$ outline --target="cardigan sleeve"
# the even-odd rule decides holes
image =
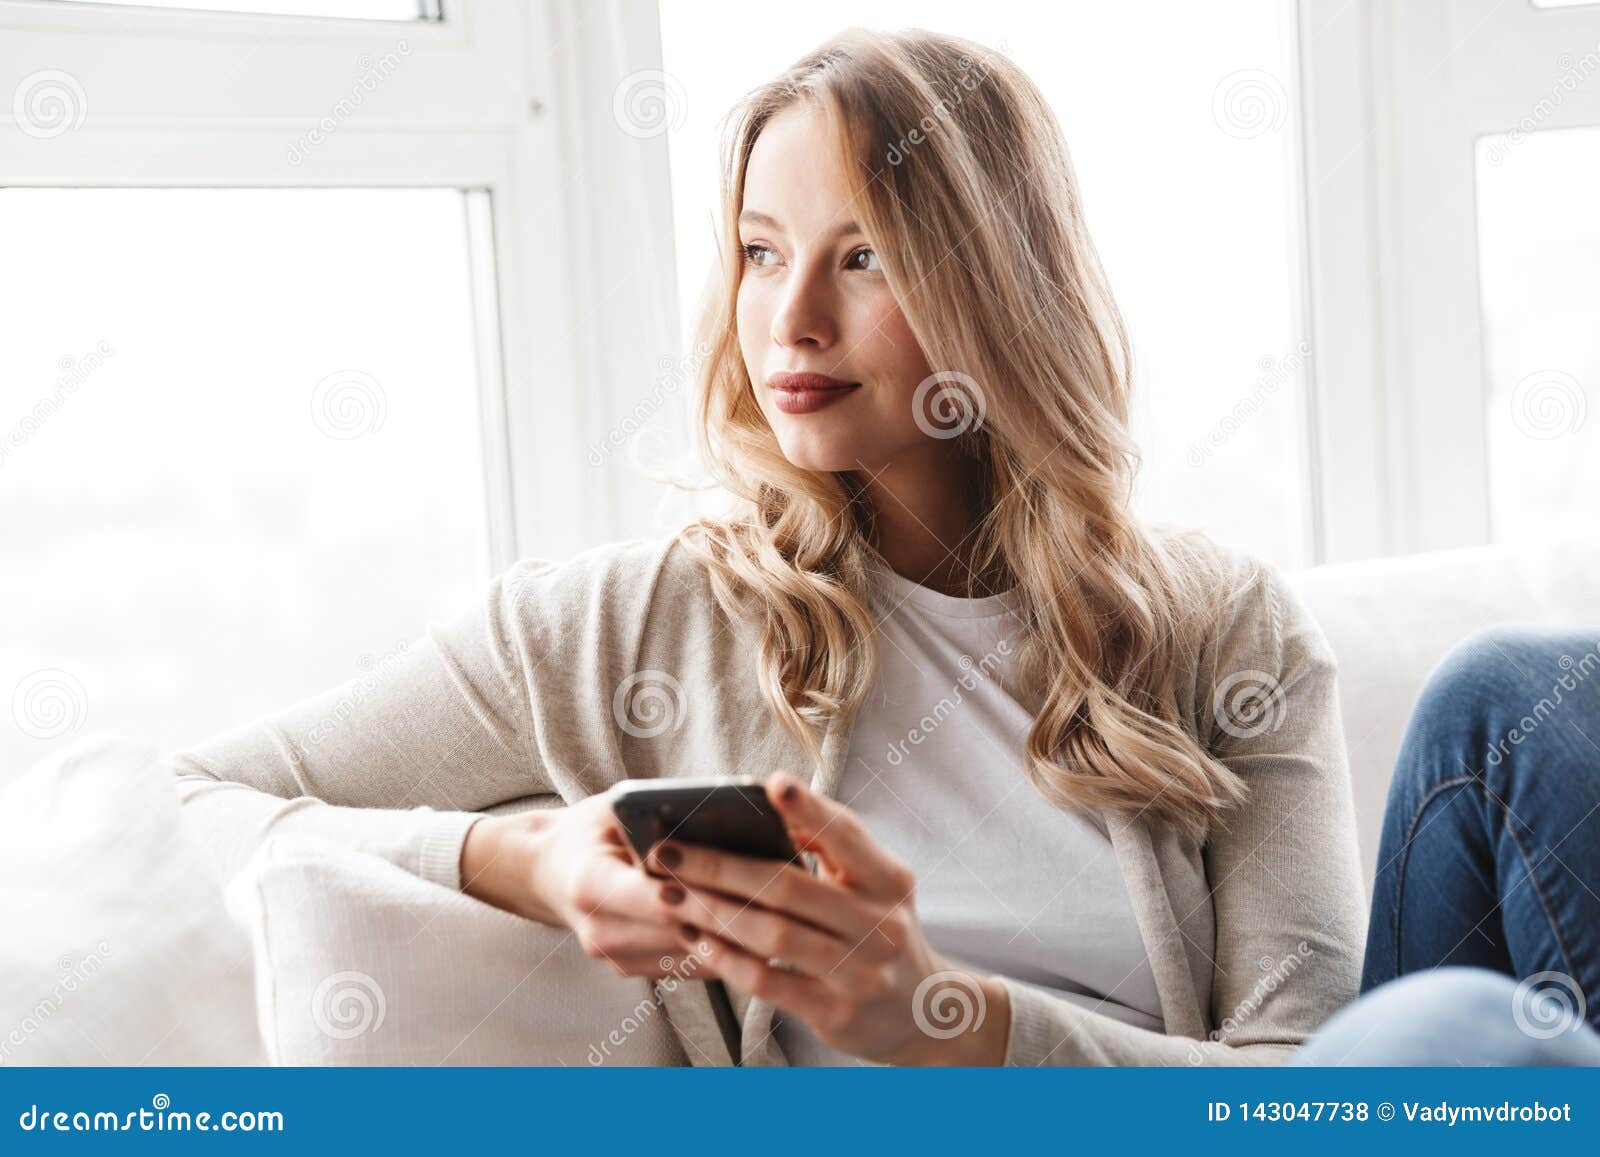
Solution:
[[[266,837],[281,832],[314,834],[381,857],[425,879],[458,890],[460,847],[483,809],[529,796],[577,797],[588,793],[598,765],[620,769],[608,682],[628,664],[651,595],[651,565],[659,562],[660,546],[640,540],[594,550],[562,563],[531,559],[519,562],[493,580],[471,606],[437,623],[367,674],[178,753],[172,758],[186,817],[210,850],[224,878],[232,877]]]
[[[1214,756],[1244,779],[1248,798],[1213,827],[1202,851],[1217,932],[1206,1039],[1171,1036],[1127,1024],[1003,976],[1010,1000],[1012,1018],[1005,1063],[1019,1065],[1234,1065],[1283,1063],[1314,1029],[1357,994],[1364,946],[1365,905],[1333,653],[1319,627],[1273,568],[1256,563],[1253,576],[1238,588],[1201,656],[1196,698],[1198,736]]]

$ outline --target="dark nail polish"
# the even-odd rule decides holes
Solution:
[[[656,852],[656,859],[658,863],[667,868],[673,868],[679,866],[682,861],[682,853],[677,847],[669,844],[664,844],[659,846]]]
[[[669,905],[676,905],[682,903],[685,898],[685,893],[682,888],[674,884],[669,884],[662,888],[660,894],[662,900]]]
[[[684,937],[691,940],[696,939],[699,935],[699,930],[695,925],[688,923],[680,923],[679,927],[681,932]]]
[[[787,803],[793,803],[798,797],[798,791],[795,785],[791,783],[784,786],[780,792],[780,798]]]

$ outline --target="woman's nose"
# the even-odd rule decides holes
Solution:
[[[804,346],[815,349],[826,349],[834,343],[837,333],[837,325],[827,291],[810,280],[796,277],[791,283],[783,301],[773,317],[771,335],[774,342],[785,347]]]

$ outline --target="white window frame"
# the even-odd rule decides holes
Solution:
[[[653,37],[653,5],[571,0],[450,0],[443,21],[388,22],[5,0],[0,5],[0,187],[448,187],[479,192],[466,198],[470,234],[491,569],[527,554],[560,559],[594,543],[626,498],[615,474],[588,466],[584,449],[602,435],[674,339],[670,242],[660,275],[619,266],[615,257],[654,225],[648,213],[603,223],[591,191],[610,181],[667,186],[665,142],[627,139],[610,120],[611,67],[586,71],[597,52],[626,60],[633,51],[615,28],[647,7],[646,41]],[[27,77],[48,70],[67,73],[83,92],[83,120],[56,136],[29,135],[11,114],[14,92]],[[353,111],[336,108],[361,73],[400,51],[402,60]],[[607,353],[616,325],[602,302],[632,319],[627,351]],[[603,167],[592,159],[598,117],[610,157]],[[312,149],[302,147],[325,117],[334,122]]]
[[[1538,130],[1600,125],[1600,79],[1578,87],[1553,108],[1540,108],[1559,72],[1558,58],[1579,55],[1600,43],[1600,5],[1540,9],[1527,0],[1299,0],[1314,349],[1325,558],[1339,560],[1484,544],[1491,540],[1486,402],[1489,386],[1482,343],[1475,186],[1475,146],[1481,136],[1524,129],[1536,108]]]

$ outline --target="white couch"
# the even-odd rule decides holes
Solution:
[[[273,840],[224,895],[187,839],[164,763],[150,746],[94,737],[40,765],[0,790],[0,987],[0,1063],[141,1063],[622,1064],[677,1048],[643,981],[618,977],[584,957],[570,935],[507,916],[464,895],[429,885],[374,857],[304,840]],[[1387,785],[1406,720],[1428,674],[1451,647],[1483,627],[1515,622],[1593,624],[1600,618],[1600,537],[1525,549],[1489,548],[1311,569],[1290,576],[1337,651],[1362,853],[1370,887]]]

